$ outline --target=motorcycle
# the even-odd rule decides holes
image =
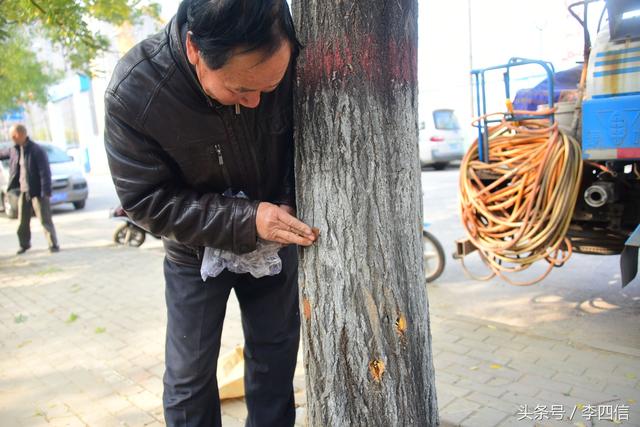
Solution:
[[[124,210],[120,205],[110,211],[109,217],[115,220],[123,221],[123,224],[119,225],[114,232],[113,239],[116,244],[135,247],[139,247],[145,242],[147,232],[154,237],[159,239],[161,237],[148,232],[133,222],[126,214]]]

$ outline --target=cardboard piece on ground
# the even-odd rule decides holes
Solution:
[[[239,346],[219,357],[217,369],[217,376],[220,400],[235,398],[239,398],[244,396],[244,369],[243,348]]]

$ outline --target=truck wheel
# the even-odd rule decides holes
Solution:
[[[438,171],[443,170],[447,167],[449,163],[447,162],[436,162],[438,163],[434,163],[433,168]]]

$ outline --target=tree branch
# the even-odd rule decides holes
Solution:
[[[91,36],[86,34],[86,32],[82,32],[79,35],[80,39],[88,46],[97,50],[100,50],[101,48],[94,40]],[[44,15],[47,15],[47,11],[34,0],[30,0],[31,4],[37,9]],[[56,22],[60,27],[65,27],[64,23],[57,19]],[[0,0],[1,2],[5,0]]]
[[[47,15],[47,13],[45,9],[41,6],[34,0],[30,0],[31,4],[42,13],[42,14]]]

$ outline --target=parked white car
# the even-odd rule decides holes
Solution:
[[[437,170],[442,170],[452,161],[461,160],[464,155],[465,147],[465,137],[454,111],[450,109],[437,109],[432,112],[432,115],[425,120],[420,122],[419,135],[419,146],[420,162],[423,167],[431,166]]]

